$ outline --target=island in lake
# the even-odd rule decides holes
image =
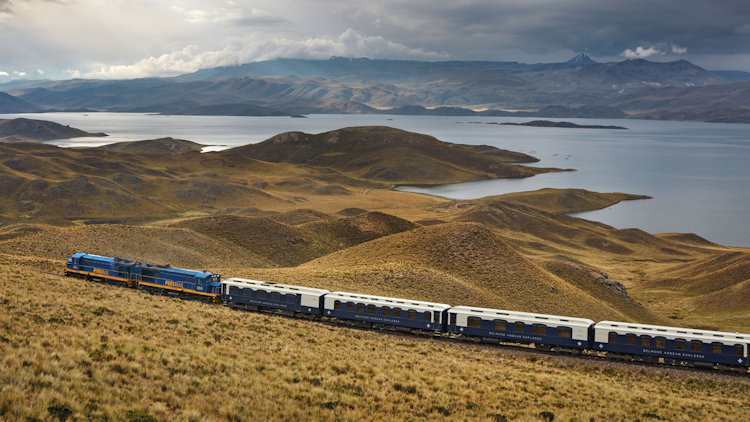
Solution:
[[[588,125],[579,125],[571,122],[563,121],[557,122],[545,120],[535,120],[530,122],[518,123],[507,122],[501,123],[487,123],[491,124],[510,125],[519,126],[546,127],[561,128],[569,128],[592,129],[628,129],[620,126]]]

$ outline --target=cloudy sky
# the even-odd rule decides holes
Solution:
[[[582,51],[602,62],[641,57],[656,61],[686,59],[711,70],[732,69],[750,71],[750,0],[436,0],[203,0],[0,0],[0,82],[11,79],[122,78],[175,75],[205,68],[282,57],[326,59],[335,56],[430,60],[494,60],[532,63],[564,61]]]

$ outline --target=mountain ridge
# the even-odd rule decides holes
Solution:
[[[37,106],[38,110],[89,110],[119,112],[149,112],[169,114],[228,115],[299,115],[315,113],[383,113],[386,108],[397,114],[469,115],[476,113],[500,116],[513,109],[541,117],[641,117],[640,110],[626,115],[616,104],[637,95],[650,95],[664,88],[684,88],[720,86],[750,76],[739,72],[713,72],[686,61],[654,62],[643,59],[629,59],[618,62],[599,63],[583,53],[564,63],[525,64],[516,62],[466,61],[423,62],[408,60],[333,58],[326,60],[298,59],[277,59],[209,69],[169,78],[146,78],[127,80],[87,80],[45,81],[16,85],[10,93],[20,100]],[[651,118],[683,118],[678,114],[669,114],[669,107],[650,113]],[[550,107],[566,108],[568,116],[544,115]],[[719,104],[714,110],[732,110],[728,104]],[[729,112],[724,121],[736,120],[735,112]],[[702,119],[699,112],[689,118]],[[585,109],[579,115],[570,110]]]

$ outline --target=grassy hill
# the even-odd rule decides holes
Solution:
[[[534,191],[509,193],[498,197],[487,197],[476,200],[467,200],[451,202],[441,205],[442,209],[454,207],[461,209],[490,202],[497,198],[505,202],[524,205],[553,213],[573,213],[600,209],[608,207],[625,200],[649,199],[649,196],[620,193],[602,193],[589,191],[582,189],[561,189],[545,188]]]
[[[337,218],[320,213],[295,211],[268,217],[247,217],[227,215],[194,219],[174,224],[174,227],[185,228],[208,236],[214,239],[220,239],[261,256],[275,266],[295,266],[341,249],[374,239],[414,228],[416,224],[396,217],[380,213],[367,213],[352,217]]]
[[[287,419],[361,417],[379,412],[406,418],[535,419],[546,410],[561,418],[623,419],[623,411],[638,418],[729,418],[746,411],[747,383],[717,382],[712,377],[672,376],[653,368],[640,372],[610,364],[586,364],[507,351],[347,329],[174,300],[29,271],[29,267],[59,273],[64,259],[77,250],[272,281],[390,296],[576,316],[750,332],[749,250],[719,246],[692,234],[650,234],[634,228],[619,229],[566,214],[648,197],[621,193],[600,193],[577,189],[546,189],[459,202],[389,189],[393,182],[435,180],[463,181],[528,171],[515,163],[533,158],[489,147],[448,144],[426,136],[377,127],[344,129],[321,134],[284,134],[257,145],[216,153],[199,154],[200,144],[168,138],[73,151],[42,144],[0,144],[0,352],[4,358],[0,371],[0,419],[45,418],[66,406],[76,418],[127,419],[145,412],[163,419],[238,419],[281,415]]]
[[[290,132],[277,135],[263,142],[226,150],[219,154],[232,157],[243,156],[270,162],[300,164],[337,170],[357,178],[393,183],[430,184],[448,183],[453,180],[475,180],[504,177],[526,177],[552,170],[520,166],[513,163],[524,163],[537,162],[536,158],[520,153],[503,150],[488,146],[477,146],[446,143],[429,136],[386,127],[353,127],[317,134],[307,134],[299,132]]]
[[[566,358],[493,347],[435,341],[431,339],[354,329],[255,313],[234,311],[225,307],[167,298],[90,282],[34,272],[17,266],[17,262],[0,256],[0,351],[3,357],[0,373],[0,417],[6,420],[56,420],[59,415],[69,415],[69,420],[244,420],[249,418],[294,420],[365,419],[380,416],[397,419],[545,420],[590,419],[742,419],[749,410],[750,384],[744,379],[682,372],[650,367],[633,368],[616,363],[592,361],[580,362]]]
[[[280,282],[293,282],[304,279],[307,285],[334,290],[346,290],[378,295],[403,297],[454,304],[473,305],[527,311],[573,315],[594,318],[634,319],[654,322],[660,319],[639,307],[640,313],[630,312],[634,309],[629,305],[620,310],[621,301],[603,301],[523,257],[491,231],[477,224],[449,223],[418,228],[384,237],[332,253],[294,268],[266,270],[256,269],[226,268],[224,272]]]
[[[0,142],[30,142],[69,138],[84,137],[102,137],[107,135],[103,133],[90,133],[79,129],[73,128],[49,121],[23,118],[18,118],[14,119],[0,119]]]
[[[44,145],[0,144],[0,151],[6,159],[0,163],[0,218],[61,218],[100,221],[128,221],[173,217],[192,211],[211,213],[231,208],[294,209],[314,198],[317,203],[326,203],[338,209],[365,205],[368,209],[385,204],[378,198],[395,195],[385,191],[393,182],[413,183],[449,183],[496,177],[525,177],[548,170],[508,163],[537,161],[534,157],[486,146],[467,146],[440,142],[435,138],[388,128],[349,128],[318,135],[282,134],[256,146],[250,145],[221,152],[200,154],[200,145],[188,141],[169,138],[116,144],[77,150]],[[350,196],[344,204],[340,202],[343,196]]]
[[[142,155],[149,154],[165,154],[191,152],[200,152],[203,146],[191,141],[167,137],[158,139],[129,142],[124,142],[109,144],[95,148],[96,151],[108,151],[129,153]]]

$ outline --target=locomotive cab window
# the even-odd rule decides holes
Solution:
[[[467,326],[472,327],[478,328],[481,327],[481,319],[477,317],[468,317],[467,324]]]
[[[567,327],[558,327],[557,332],[559,337],[568,338],[572,338],[572,329]]]
[[[507,329],[507,323],[504,321],[493,321],[493,327],[495,330],[506,331]]]

